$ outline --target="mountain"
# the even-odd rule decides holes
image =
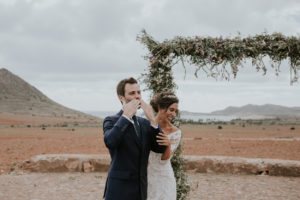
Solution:
[[[223,110],[219,110],[217,111],[211,112],[211,114],[218,115],[228,115],[240,117],[291,117],[300,117],[300,107],[289,107],[277,105],[270,104],[260,105],[256,105],[248,104],[248,105],[237,107],[230,106]]]
[[[40,91],[36,88],[25,81],[21,78],[4,68],[0,69],[0,113],[20,114],[36,116],[66,117],[75,117],[95,119],[95,117],[86,114],[66,107],[57,103],[50,99]]]

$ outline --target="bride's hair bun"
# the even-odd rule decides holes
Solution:
[[[165,109],[167,108],[174,103],[178,103],[179,101],[176,95],[172,92],[160,92],[151,99],[150,104],[156,113],[160,109]]]

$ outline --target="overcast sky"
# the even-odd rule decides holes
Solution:
[[[68,107],[82,111],[118,111],[121,107],[116,95],[115,88],[119,80],[132,76],[138,78],[144,71],[148,64],[143,58],[147,53],[147,49],[136,40],[136,36],[144,29],[157,40],[161,41],[179,36],[212,36],[235,37],[239,31],[243,36],[262,34],[265,30],[269,33],[280,32],[286,35],[300,37],[300,0],[294,0],[183,0],[71,0],[0,0],[0,68],[4,67],[36,87],[53,100]],[[180,100],[179,109],[198,112],[209,112],[225,108],[229,106],[241,106],[247,104],[264,104],[268,103],[289,106],[300,106],[300,82],[290,86],[288,61],[282,63],[280,76],[276,77],[274,72],[271,68],[266,76],[256,72],[255,68],[248,64],[240,71],[236,79],[229,81],[217,81],[202,74],[198,79],[193,76],[194,66],[187,66],[187,73],[185,79],[183,66],[179,64],[174,67],[175,80],[178,86],[177,94]],[[144,99],[149,100],[149,93],[143,92]]]

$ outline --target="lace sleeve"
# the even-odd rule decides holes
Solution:
[[[176,150],[176,149],[178,146],[180,142],[181,138],[181,130],[178,130],[178,131],[171,135],[170,136],[170,140],[174,143],[172,144],[171,145],[171,149],[172,151]]]

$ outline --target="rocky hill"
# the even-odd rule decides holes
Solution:
[[[22,114],[29,115],[40,116],[63,117],[70,117],[91,118],[95,117],[86,114],[66,107],[57,103],[50,99],[40,91],[36,88],[25,81],[21,78],[4,68],[0,69],[0,113]]]
[[[251,116],[256,117],[300,117],[300,107],[289,107],[277,105],[270,104],[260,105],[255,105],[250,104],[243,106],[239,107],[235,107],[231,106],[226,108],[227,109],[212,112],[211,114],[218,115],[228,115],[242,117],[247,117]]]

